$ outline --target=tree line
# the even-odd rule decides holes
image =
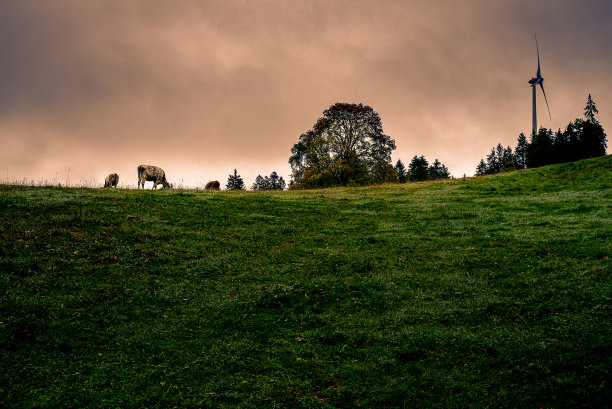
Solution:
[[[251,189],[255,191],[274,190],[284,190],[286,186],[286,182],[284,181],[283,177],[278,175],[276,171],[274,171],[268,176],[264,176],[258,175],[255,180],[254,184],[252,185]],[[235,168],[234,174],[229,175],[226,185],[226,190],[247,190],[244,181]]]
[[[562,163],[606,155],[607,143],[606,135],[603,128],[594,115],[598,113],[595,103],[589,93],[584,113],[585,120],[579,118],[568,124],[563,132],[560,128],[557,132],[541,127],[537,133],[532,133],[529,143],[523,132],[519,135],[514,153],[509,145],[506,149],[500,144],[493,148],[486,159],[481,159],[476,168],[476,175],[478,176],[520,169],[533,168],[556,163]]]

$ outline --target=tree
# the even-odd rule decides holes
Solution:
[[[590,122],[593,123],[597,122],[594,116],[598,111],[596,107],[594,102],[591,97],[591,95],[589,92],[587,103],[584,114],[585,118]]]
[[[514,160],[518,169],[524,169],[527,167],[526,163],[528,162],[526,157],[527,153],[528,142],[526,137],[524,133],[520,133],[517,141],[517,145],[515,149],[514,156]]]
[[[606,135],[602,127],[598,121],[591,121],[589,120],[585,121],[578,119],[574,122],[574,128],[576,129],[580,143],[580,158],[591,158],[605,155],[607,146]]]
[[[274,171],[270,174],[269,181],[269,189],[272,190],[284,190],[285,188],[285,182],[283,178],[278,176],[278,174]]]
[[[501,166],[498,162],[498,158],[496,154],[495,148],[492,148],[490,154],[486,156],[487,161],[486,164],[487,168],[486,173],[489,174],[493,174],[497,173],[501,170]]]
[[[512,150],[510,146],[508,146],[503,150],[502,155],[500,161],[502,165],[500,172],[504,172],[516,170],[518,168],[517,167],[514,160],[514,156]]]
[[[267,190],[268,188],[269,181],[267,181],[260,175],[258,175],[255,180],[254,184],[252,186],[252,190],[256,191],[261,190]]]
[[[435,180],[442,179],[450,179],[450,174],[447,167],[441,163],[438,159],[435,159],[432,165],[430,165],[428,169],[428,173],[429,179]]]
[[[397,179],[399,183],[403,183],[407,182],[408,178],[408,173],[407,175],[406,169],[403,163],[399,158],[394,168],[397,173],[398,177]]]
[[[476,171],[476,176],[482,176],[486,174],[487,174],[487,166],[483,159],[481,159],[481,160],[477,166]]]
[[[427,180],[429,176],[428,167],[428,162],[422,154],[419,158],[416,154],[411,161],[409,165],[410,181],[422,181]]]
[[[553,151],[553,141],[552,143],[553,136],[552,131],[540,126],[538,133],[532,133],[531,142],[528,146],[527,153],[527,167],[537,167],[550,164],[554,162]]]
[[[230,174],[227,181],[226,188],[228,190],[244,190],[245,188],[243,179],[237,174],[237,170],[235,168],[233,176]]]
[[[280,177],[274,170],[270,176],[263,177],[260,175],[257,176],[253,185],[252,186],[252,190],[258,191],[267,190],[285,190],[286,184],[282,176]]]
[[[391,153],[395,148],[395,141],[383,133],[380,117],[371,107],[360,104],[336,103],[323,112],[323,117],[319,118],[312,129],[301,135],[298,142],[292,147],[289,162],[292,168],[291,188],[323,187],[337,185],[380,183],[396,180],[397,175],[391,163]]]

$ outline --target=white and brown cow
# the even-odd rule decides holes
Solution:
[[[165,172],[160,168],[156,166],[148,165],[139,165],[138,168],[138,189],[142,185],[143,190],[146,181],[153,181],[153,189],[156,189],[158,184],[162,184],[166,188],[170,188],[171,186],[167,181],[165,176]]]
[[[112,187],[116,188],[118,184],[119,178],[119,176],[115,173],[111,173],[113,174],[109,174],[105,179],[104,188],[111,187]]]

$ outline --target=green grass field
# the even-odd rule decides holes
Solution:
[[[612,257],[612,155],[601,158],[487,177],[375,187],[261,193],[178,190],[147,191],[0,186],[0,407],[50,407],[377,408],[601,408],[610,406]]]

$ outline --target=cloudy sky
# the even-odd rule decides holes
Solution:
[[[542,73],[553,119],[549,119],[542,95],[538,94],[538,124],[555,130],[582,116],[589,92],[600,110],[598,117],[607,133],[612,136],[612,3],[608,0],[461,0],[172,0],[86,0],[3,0],[0,5],[0,180],[27,180],[101,184],[106,173],[118,172],[122,185],[135,185],[138,164],[154,164],[164,168],[170,182],[196,187],[215,179],[223,185],[235,167],[250,187],[258,173],[266,176],[275,170],[289,180],[289,155],[300,134],[310,129],[326,108],[337,102],[364,103],[380,114],[385,132],[397,141],[393,159],[408,162],[416,154],[443,161],[455,176],[472,175],[478,162],[498,142],[515,147],[519,132],[531,132],[531,89],[528,81],[537,70],[534,32],[538,35]]]

